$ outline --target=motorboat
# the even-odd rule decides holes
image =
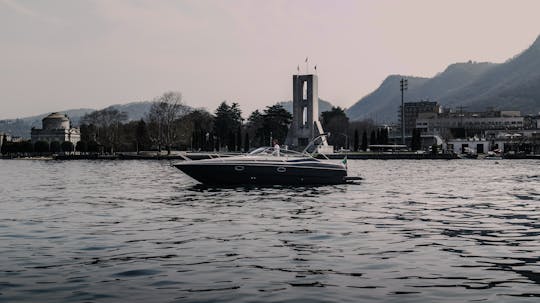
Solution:
[[[478,159],[478,155],[476,151],[477,150],[472,149],[468,147],[465,147],[464,149],[464,153],[460,154],[458,157],[462,159]]]
[[[502,154],[500,150],[497,149],[493,151],[488,151],[487,155],[484,158],[484,159],[489,160],[499,160],[503,159]]]
[[[201,160],[186,160],[173,165],[192,178],[206,185],[308,185],[341,184],[353,178],[347,178],[347,168],[346,161],[334,161],[327,159],[318,159],[306,151],[300,152],[269,147],[260,147],[247,154],[229,157],[219,157]]]

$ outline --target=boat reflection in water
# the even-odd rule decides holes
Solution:
[[[341,184],[347,181],[347,172],[346,161],[336,161],[316,159],[306,151],[302,152],[287,150],[276,150],[272,147],[261,147],[245,155],[199,160],[187,160],[173,165],[201,183],[208,185],[306,185]]]

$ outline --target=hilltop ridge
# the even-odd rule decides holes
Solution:
[[[405,101],[410,102],[424,100],[436,101],[446,107],[466,106],[468,110],[475,110],[479,111],[491,108],[513,110],[519,110],[526,114],[534,114],[540,112],[540,35],[529,48],[503,63],[477,62],[452,63],[442,72],[431,78],[406,77],[409,81],[409,89],[405,94]],[[374,92],[362,98],[349,108],[347,112],[351,120],[373,119],[379,122],[391,123],[397,121],[400,103],[399,79],[404,76],[398,75],[391,75]],[[420,84],[418,79],[423,79]]]

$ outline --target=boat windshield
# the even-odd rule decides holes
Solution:
[[[272,147],[260,147],[250,152],[249,155],[256,156],[270,156],[291,157],[312,157],[308,154],[299,152],[291,150],[283,149],[279,149],[279,151],[277,151]]]

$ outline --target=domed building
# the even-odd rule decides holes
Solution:
[[[50,143],[56,141],[60,143],[67,141],[72,142],[75,146],[80,140],[80,128],[71,128],[69,119],[66,114],[58,113],[54,112],[42,119],[42,129],[32,128],[31,133],[31,139],[32,143],[36,143],[38,141],[44,141]]]

